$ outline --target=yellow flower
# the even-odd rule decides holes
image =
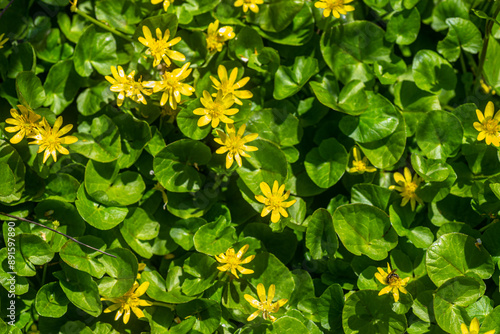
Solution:
[[[261,217],[265,217],[267,215],[272,211],[271,222],[276,223],[280,220],[280,215],[286,218],[288,214],[285,209],[289,207],[297,201],[295,200],[284,202],[289,198],[290,194],[290,190],[284,193],[285,188],[285,184],[280,186],[276,179],[273,184],[272,192],[269,186],[266,182],[260,182],[260,188],[264,195],[265,196],[259,195],[255,196],[256,200],[264,204],[265,206],[261,214]]]
[[[410,200],[412,211],[414,211],[416,206],[416,202],[424,205],[423,201],[416,195],[416,191],[422,181],[422,179],[415,173],[413,179],[410,171],[408,167],[405,167],[404,172],[404,176],[398,172],[394,173],[394,178],[398,185],[393,185],[388,188],[391,190],[396,190],[400,192],[403,199],[400,206],[405,206]]]
[[[40,153],[45,150],[43,161],[44,164],[51,154],[55,163],[57,160],[56,150],[63,154],[69,154],[69,151],[60,144],[72,144],[78,141],[78,138],[74,136],[68,136],[60,138],[72,129],[73,125],[69,124],[60,129],[64,119],[60,116],[56,120],[53,128],[52,129],[44,117],[37,129],[37,133],[28,137],[35,140],[29,143],[39,145],[39,149],[37,153]]]
[[[222,91],[222,95],[225,96],[229,94],[233,95],[235,103],[239,105],[243,105],[240,99],[248,99],[253,97],[253,94],[249,90],[236,91],[246,85],[250,79],[249,77],[242,78],[240,81],[236,82],[236,80],[238,73],[238,68],[234,68],[231,72],[228,79],[228,74],[226,69],[224,65],[219,65],[218,70],[218,74],[220,81],[212,76],[210,78],[214,84],[213,87],[218,90]],[[217,96],[216,92],[211,96]]]
[[[320,0],[315,3],[315,7],[324,9],[323,13],[324,17],[329,17],[331,12],[336,18],[340,18],[340,14],[344,15],[351,11],[353,11],[356,9],[350,5],[346,5],[354,0]]]
[[[216,268],[222,272],[230,271],[238,279],[237,269],[241,274],[251,274],[255,272],[253,270],[247,269],[241,266],[241,264],[246,264],[252,261],[255,257],[255,255],[248,256],[243,260],[241,259],[248,249],[249,245],[247,244],[240,249],[236,255],[233,248],[229,248],[226,253],[222,253],[218,256],[215,256],[216,260],[223,265]]]
[[[117,298],[102,298],[100,299],[110,301],[114,304],[104,310],[104,313],[109,313],[118,310],[114,320],[117,321],[123,314],[123,320],[124,324],[128,323],[130,316],[130,309],[139,318],[144,317],[144,314],[140,308],[139,310],[139,306],[151,306],[154,304],[152,302],[138,298],[144,294],[149,286],[149,282],[144,282],[139,286],[139,282],[135,282],[131,289],[127,292],[121,297]]]
[[[153,66],[158,66],[163,58],[166,65],[169,66],[172,64],[170,58],[174,60],[181,61],[185,61],[185,57],[182,53],[169,49],[174,45],[181,41],[181,37],[177,37],[168,42],[168,40],[170,37],[170,32],[167,28],[163,37],[160,28],[156,28],[156,35],[157,39],[153,38],[150,29],[144,25],[143,30],[144,37],[138,37],[139,42],[148,47],[148,50],[146,50],[146,54],[154,56],[154,61]]]
[[[407,290],[403,287],[407,285],[407,284],[411,277],[409,277],[402,279],[394,272],[397,270],[392,270],[388,262],[387,265],[387,273],[381,267],[377,268],[378,272],[374,274],[378,281],[387,286],[380,291],[378,295],[386,294],[392,291],[394,298],[395,302],[398,302],[399,298],[399,292],[406,294]]]
[[[203,91],[203,97],[199,99],[205,108],[198,108],[193,111],[193,114],[203,116],[198,119],[197,125],[200,127],[207,125],[211,122],[211,126],[214,128],[218,126],[219,122],[227,123],[231,123],[235,122],[226,116],[236,114],[239,110],[236,108],[230,108],[234,103],[234,99],[232,95],[226,95],[224,98],[220,89],[215,100],[213,100],[208,91]]]
[[[366,172],[375,172],[377,168],[368,165],[369,162],[366,156],[362,158],[362,157],[357,147],[353,147],[353,154],[354,158],[353,165],[354,166],[349,169],[349,173],[355,173],[362,174]]]
[[[273,322],[277,319],[269,313],[277,313],[279,309],[289,301],[286,299],[281,299],[274,303],[272,302],[275,294],[275,285],[271,284],[269,288],[267,298],[266,293],[263,283],[259,283],[257,287],[257,292],[260,302],[249,294],[245,294],[244,297],[250,304],[253,307],[258,309],[247,318],[247,321],[252,321],[263,312],[263,318],[266,320],[271,319]]]
[[[28,330],[27,334],[39,334],[41,333],[38,329],[36,325],[37,324],[32,324],[29,331]]]
[[[263,0],[236,0],[234,4],[235,7],[239,7],[243,6],[243,10],[246,14],[249,8],[252,12],[257,13],[259,12],[259,9],[257,5],[260,5],[264,3]]]
[[[141,277],[141,276],[140,272],[144,270],[146,268],[146,264],[144,263],[139,263],[138,266],[138,271],[136,279],[140,279]]]
[[[219,21],[217,20],[214,22],[209,24],[207,31],[206,41],[207,43],[207,48],[210,53],[215,53],[216,51],[220,52],[223,47],[225,42],[235,37],[232,27],[226,26],[219,28]]]
[[[5,128],[5,131],[10,132],[8,133],[19,132],[11,138],[10,141],[12,144],[16,144],[20,142],[25,136],[27,137],[36,133],[36,129],[37,123],[41,117],[41,116],[35,113],[31,110],[22,105],[17,105],[21,113],[18,113],[16,109],[11,109],[10,112],[13,118],[8,118],[5,122],[14,126]]]
[[[3,48],[4,44],[10,39],[8,38],[3,39],[5,34],[6,33],[2,33],[0,36],[0,49]]]
[[[143,95],[151,95],[151,91],[145,88],[143,84],[140,79],[136,82],[134,78],[135,74],[134,70],[130,74],[126,75],[122,67],[120,66],[115,67],[111,65],[111,69],[113,77],[105,76],[106,80],[113,85],[109,88],[113,92],[118,92],[119,94],[117,98],[117,105],[121,106],[126,96],[136,102],[140,102],[147,105],[147,102]]]
[[[158,4],[162,2],[163,2],[163,5],[164,11],[167,11],[169,7],[174,1],[175,0],[151,0],[151,3],[154,5]]]
[[[165,72],[162,76],[162,81],[151,81],[143,83],[145,87],[153,88],[154,93],[161,91],[164,91],[159,105],[164,106],[169,101],[170,106],[174,111],[181,100],[181,95],[190,96],[194,93],[194,88],[188,84],[182,83],[182,81],[188,77],[193,69],[189,68],[190,64],[189,62],[184,64],[181,68],[176,69],[171,72]]]
[[[477,108],[476,112],[479,122],[474,122],[473,125],[476,130],[480,132],[477,137],[477,140],[481,141],[486,138],[486,144],[488,145],[492,144],[498,148],[500,145],[500,124],[499,126],[500,118],[500,112],[495,113],[494,108],[494,104],[490,101],[486,106],[484,114]]]
[[[259,135],[254,133],[243,137],[247,125],[242,125],[239,129],[237,133],[233,124],[226,124],[226,130],[227,134],[220,130],[216,130],[220,138],[214,138],[214,141],[223,146],[216,150],[216,154],[223,154],[228,152],[226,158],[226,168],[228,169],[232,166],[234,159],[235,159],[239,167],[242,167],[242,163],[241,156],[246,157],[251,157],[244,151],[248,151],[250,152],[258,150],[258,148],[253,146],[246,146],[245,144],[256,139]]]
[[[470,328],[469,330],[466,325],[466,324],[463,323],[461,324],[461,328],[462,334],[478,334],[479,332],[479,328],[480,328],[478,319],[476,317],[471,321]],[[486,334],[494,334],[496,330],[490,330],[490,331],[483,333]]]

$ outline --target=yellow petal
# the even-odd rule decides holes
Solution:
[[[485,118],[493,118],[494,112],[494,105],[492,101],[489,101],[485,109],[485,113],[484,114]]]
[[[264,285],[261,283],[259,283],[257,287],[257,293],[261,302],[264,303],[265,303],[267,299],[266,297],[266,293]]]
[[[477,318],[476,317],[471,321],[470,328],[469,332],[474,332],[478,333],[479,331],[479,322]],[[487,109],[490,104],[490,103],[493,104],[491,103],[493,102],[489,102],[487,107]]]

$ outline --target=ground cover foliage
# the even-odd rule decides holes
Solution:
[[[70,3],[66,0],[1,0],[0,37],[1,110],[0,167],[0,212],[43,224],[95,248],[91,249],[25,220],[3,216],[0,256],[0,333],[296,333],[499,333],[500,189],[500,112],[500,101],[494,91],[500,91],[500,3],[482,0],[356,0],[351,2],[290,0],[86,0]],[[7,308],[15,299],[15,322]]]

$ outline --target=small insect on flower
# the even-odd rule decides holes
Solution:
[[[243,7],[243,11],[246,13],[249,8],[252,12],[257,13],[259,12],[259,8],[258,5],[260,5],[264,3],[264,1],[262,0],[236,0],[234,4],[235,7]]]
[[[158,4],[162,2],[163,2],[163,8],[165,12],[167,11],[169,7],[174,1],[175,0],[151,0],[151,3],[154,5]]]
[[[255,196],[256,200],[266,205],[261,213],[261,216],[264,217],[272,212],[271,217],[271,222],[276,223],[280,220],[281,216],[288,217],[288,212],[284,209],[293,205],[297,201],[295,200],[284,202],[289,198],[290,194],[290,189],[284,194],[285,188],[285,184],[279,186],[278,180],[274,180],[272,191],[266,182],[260,182],[260,188],[264,195],[265,196],[259,195]]]
[[[476,248],[481,251],[482,241],[480,238],[477,238],[475,245]]]
[[[126,96],[136,102],[147,104],[147,102],[143,95],[151,95],[152,93],[149,89],[145,88],[140,77],[139,81],[135,81],[134,77],[135,75],[135,71],[132,71],[130,74],[126,75],[122,67],[120,66],[117,67],[111,66],[111,70],[113,77],[105,76],[105,79],[113,85],[109,88],[113,92],[118,92],[119,94],[117,98],[117,105],[120,107],[123,103]]]
[[[249,256],[242,260],[243,255],[248,251],[249,245],[247,244],[240,249],[236,255],[233,247],[229,248],[226,252],[219,255],[215,255],[216,260],[223,265],[216,268],[220,271],[223,272],[231,271],[229,272],[237,278],[239,278],[237,271],[238,271],[242,274],[250,274],[254,273],[254,271],[241,266],[242,264],[246,264],[252,261],[255,257],[255,255]]]
[[[353,155],[354,159],[353,163],[353,167],[349,168],[349,173],[354,173],[363,174],[366,172],[375,172],[377,168],[370,166],[369,167],[369,162],[367,157],[362,157],[360,152],[357,147],[353,147]]]
[[[226,130],[227,134],[222,131],[217,129],[216,131],[220,138],[214,138],[214,141],[223,146],[216,150],[216,154],[223,154],[227,152],[226,161],[226,168],[229,169],[232,165],[235,159],[239,167],[242,167],[242,161],[241,156],[246,157],[251,157],[246,152],[258,151],[258,148],[253,146],[248,146],[245,144],[258,138],[258,134],[253,133],[243,137],[247,125],[242,125],[239,129],[237,133],[233,124],[226,124]]]
[[[340,15],[346,15],[347,13],[356,9],[350,5],[346,5],[354,0],[320,0],[315,3],[315,7],[324,9],[323,13],[324,17],[328,17],[331,13],[335,18],[340,18]]]
[[[11,133],[18,132],[10,140],[11,144],[16,144],[20,142],[25,136],[27,137],[33,135],[37,133],[37,126],[38,122],[42,117],[31,110],[22,105],[18,105],[19,112],[15,109],[11,109],[10,112],[13,118],[7,118],[5,122],[14,126],[9,127],[5,127],[5,131]]]
[[[479,109],[476,109],[476,114],[478,118],[479,122],[474,122],[473,125],[476,130],[480,132],[477,137],[477,141],[481,141],[485,139],[487,145],[493,144],[493,145],[500,148],[500,111],[495,114],[493,102],[489,101],[485,109],[484,115]]]
[[[378,272],[374,274],[378,281],[387,286],[382,289],[379,293],[378,296],[388,293],[392,291],[395,302],[398,302],[399,298],[399,292],[406,294],[407,292],[405,288],[404,288],[410,279],[410,277],[405,278],[401,279],[397,273],[396,275],[396,269],[392,271],[388,262],[387,265],[387,272],[385,272],[383,268],[377,268]]]
[[[149,282],[143,282],[140,286],[138,282],[135,282],[131,289],[127,292],[121,297],[115,298],[108,298],[104,297],[100,299],[106,301],[111,301],[113,304],[104,310],[104,313],[109,313],[118,310],[114,320],[117,321],[123,314],[123,320],[124,324],[127,324],[130,318],[131,310],[139,318],[143,318],[144,314],[142,310],[138,306],[151,306],[154,304],[152,302],[145,300],[139,298],[145,293],[149,286]]]
[[[226,116],[234,115],[240,111],[236,108],[231,108],[234,103],[234,99],[232,95],[226,95],[225,98],[222,94],[222,91],[219,90],[216,98],[213,100],[209,92],[204,90],[203,96],[200,100],[204,108],[198,108],[193,111],[194,114],[201,116],[198,121],[197,124],[200,128],[210,123],[213,128],[216,128],[220,122],[226,123],[233,123],[234,121]]]
[[[249,99],[253,97],[253,94],[248,90],[238,90],[247,84],[250,79],[250,77],[243,78],[237,82],[236,81],[238,73],[238,68],[233,68],[228,79],[228,73],[224,65],[219,65],[218,70],[219,81],[211,75],[210,78],[213,83],[213,87],[218,90],[222,91],[223,98],[224,97],[229,94],[233,94],[232,95],[236,104],[241,105],[244,103],[239,99]],[[217,92],[211,95],[213,96],[217,96]]]
[[[257,293],[260,301],[256,299],[252,296],[248,294],[245,294],[244,297],[250,304],[253,307],[258,309],[247,318],[247,321],[251,321],[253,320],[262,313],[265,320],[270,320],[274,322],[277,318],[270,314],[275,313],[279,311],[279,308],[285,305],[289,301],[286,299],[281,299],[274,303],[272,302],[274,298],[275,294],[275,285],[271,284],[269,288],[267,298],[264,285],[260,282],[257,287]]]
[[[388,188],[391,190],[395,190],[399,191],[402,198],[401,206],[405,206],[410,201],[412,210],[414,212],[417,202],[424,206],[423,201],[417,196],[416,191],[423,180],[415,173],[413,179],[410,171],[408,167],[404,167],[404,176],[398,172],[394,173],[394,179],[398,185],[393,185]]]
[[[207,48],[210,53],[221,52],[225,42],[234,38],[235,34],[232,27],[228,26],[224,26],[219,29],[219,21],[217,20],[214,22],[209,24],[206,36]]]
[[[478,318],[474,317],[470,324],[470,328],[467,328],[467,325],[463,323],[461,325],[461,330],[462,334],[478,334],[480,329]],[[484,334],[495,334],[496,330],[489,330],[491,331],[484,332]]]
[[[158,66],[163,59],[168,68],[171,64],[171,59],[179,61],[185,61],[185,57],[182,53],[169,49],[181,41],[181,37],[177,37],[169,41],[168,40],[170,37],[170,31],[168,28],[163,36],[160,28],[156,28],[156,35],[157,39],[153,38],[150,29],[144,25],[142,29],[143,31],[144,37],[138,37],[139,42],[148,47],[145,54],[152,55],[154,59],[153,66]]]
[[[28,137],[30,139],[34,139],[29,144],[39,145],[38,153],[45,151],[43,159],[43,163],[45,163],[51,154],[55,163],[57,160],[56,151],[65,155],[70,154],[68,150],[61,145],[64,144],[72,144],[78,141],[78,138],[70,135],[63,138],[62,136],[69,132],[72,129],[73,125],[69,124],[61,128],[63,121],[62,115],[56,119],[53,129],[48,123],[44,117],[39,126],[37,126],[37,133]]]

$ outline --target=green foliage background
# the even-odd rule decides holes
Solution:
[[[460,333],[460,325],[478,317],[482,332],[500,329],[499,263],[500,259],[500,160],[497,148],[476,140],[476,108],[482,111],[490,100],[500,109],[499,98],[481,87],[481,79],[494,90],[500,91],[500,7],[498,2],[481,0],[355,0],[355,11],[339,19],[324,18],[311,0],[265,0],[258,14],[245,13],[230,0],[175,0],[166,13],[148,0],[80,1],[78,9],[133,39],[133,43],[72,13],[66,0],[15,0],[0,19],[0,32],[10,39],[0,51],[0,118],[3,122],[18,103],[29,107],[52,123],[61,114],[67,124],[74,124],[78,142],[69,146],[70,154],[44,164],[34,145],[8,143],[12,134],[2,131],[0,142],[0,212],[33,219],[117,256],[113,259],[32,224],[16,220],[16,327],[6,325],[8,299],[7,224],[3,224],[0,258],[0,333],[25,333],[35,324],[41,333],[342,333]],[[177,116],[162,111],[157,94],[147,98],[147,106],[128,100],[119,108],[104,76],[111,74],[110,66],[119,65],[148,81],[159,75],[137,41],[142,25],[159,23],[183,39],[174,49],[184,53],[194,69],[188,80],[197,93],[180,106]],[[260,137],[251,144],[259,148],[238,168],[225,169],[225,156],[215,154],[214,130],[197,127],[194,113],[204,89],[214,93],[210,79],[220,64],[243,71],[254,97],[245,102],[233,119]],[[146,299],[170,304],[174,307],[144,307],[146,318],[139,321],[133,314],[128,324],[113,320],[115,312],[104,314],[100,296],[120,297],[133,286],[140,262],[147,263],[139,281],[150,283]],[[288,211],[291,216],[275,224],[259,216],[263,206],[255,200],[261,180],[271,184],[275,180],[285,184],[297,201]],[[254,310],[242,297],[246,293],[255,296],[257,283],[276,284],[276,297],[289,299],[273,323],[261,319],[245,321]],[[244,266],[256,272],[233,281],[218,272],[214,255],[248,244],[256,259]],[[401,207],[399,193],[389,190],[394,172],[409,167],[426,181],[416,192],[425,203],[412,212],[409,205]],[[391,294],[377,296],[383,286],[373,278],[377,267],[385,268],[388,261],[401,277],[412,277],[398,303]],[[204,32],[215,19],[234,28],[236,35],[219,54],[208,54]],[[359,175],[345,172],[352,164],[352,147],[358,146],[378,172]],[[158,181],[166,188],[167,204],[154,186]],[[0,0],[0,9],[9,2]]]

